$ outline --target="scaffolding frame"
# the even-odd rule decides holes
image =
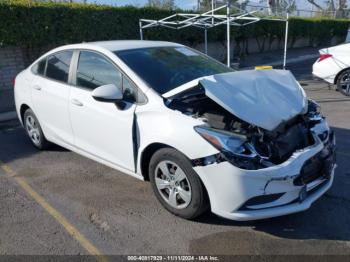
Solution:
[[[205,54],[208,54],[208,29],[225,24],[227,28],[226,32],[227,44],[227,66],[231,67],[231,50],[230,27],[233,26],[241,27],[261,21],[268,21],[285,22],[285,28],[284,50],[283,59],[283,69],[285,69],[286,65],[288,42],[289,16],[287,12],[285,18],[271,18],[258,16],[258,11],[252,11],[248,12],[232,5],[230,0],[226,4],[216,8],[214,8],[214,0],[212,0],[212,9],[203,13],[176,13],[160,20],[142,19],[139,20],[140,39],[144,40],[144,29],[156,27],[162,27],[177,30],[189,27],[196,27],[204,30],[204,44]],[[232,13],[233,9],[237,12]],[[221,14],[225,11],[226,14]]]

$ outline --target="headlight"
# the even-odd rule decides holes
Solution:
[[[313,100],[309,99],[308,102],[308,110],[307,115],[308,115],[310,120],[315,121],[321,120],[323,118],[321,110],[321,108],[318,103],[317,103]]]
[[[245,136],[211,128],[206,126],[197,126],[193,129],[198,133],[206,140],[217,149],[221,152],[224,158],[236,166],[243,169],[257,169],[265,167],[261,162],[264,161],[263,157],[260,157],[251,144],[247,142],[247,140]]]
[[[234,153],[241,153],[245,150],[244,149],[243,145],[246,140],[247,139],[243,136],[234,136],[230,133],[214,129],[204,126],[198,126],[194,128],[200,135],[216,148],[221,151],[226,151]]]

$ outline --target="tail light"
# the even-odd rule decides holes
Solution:
[[[12,80],[12,85],[14,89],[16,81],[16,80],[15,76]]]
[[[320,56],[318,62],[320,62],[328,58],[332,57],[332,55],[330,54],[320,54]]]

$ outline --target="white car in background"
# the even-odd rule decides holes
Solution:
[[[248,220],[278,216],[305,210],[331,187],[336,166],[334,154],[335,138],[317,104],[307,99],[303,90],[290,72],[282,70],[254,70],[237,72],[203,54],[182,45],[168,42],[142,41],[108,41],[70,45],[56,48],[41,57],[15,78],[15,96],[17,113],[33,144],[40,149],[46,149],[51,142],[66,148],[142,180],[149,180],[158,199],[165,208],[176,215],[189,219],[197,217],[210,207],[215,214],[229,219]]]
[[[322,79],[331,84],[335,84],[337,89],[346,96],[350,96],[350,43],[340,45],[319,50],[320,56],[318,60],[314,63],[313,68],[313,75],[317,77]]]

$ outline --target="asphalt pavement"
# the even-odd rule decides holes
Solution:
[[[333,90],[329,89],[328,85],[312,79],[310,73],[313,60],[292,64],[289,67],[301,82],[308,95],[319,102],[325,115],[336,134],[337,144],[337,160],[338,166],[334,183],[331,189],[307,211],[287,216],[250,222],[237,222],[224,219],[208,212],[195,221],[189,221],[174,216],[166,211],[157,201],[148,182],[143,182],[57,146],[47,151],[38,151],[32,146],[23,129],[16,120],[0,123],[0,159],[2,167],[0,173],[0,254],[18,255],[23,254],[51,255],[58,254],[74,255],[79,254],[89,254],[88,244],[103,254],[168,254],[257,255],[303,255],[307,254],[318,255],[350,255],[350,161],[350,128],[349,115],[350,99]]]

